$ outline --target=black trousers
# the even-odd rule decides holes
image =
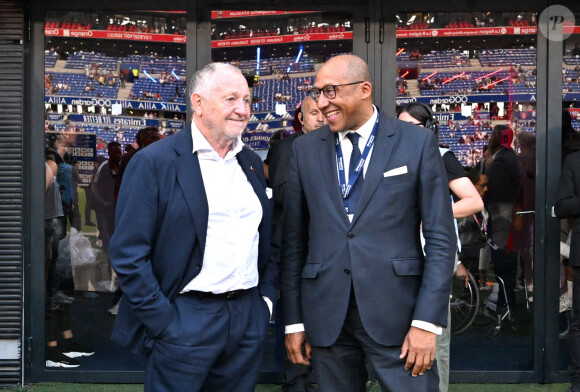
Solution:
[[[569,371],[572,385],[576,387],[580,387],[580,267],[572,267],[573,271],[573,297],[572,320],[569,335],[569,348],[570,352]]]
[[[398,392],[402,391],[425,392],[439,392],[439,381],[436,363],[421,376],[411,377],[411,370],[407,371],[404,367],[407,359],[398,359],[401,352],[401,346],[384,346],[374,341],[366,332],[360,318],[354,294],[352,291],[348,311],[341,333],[336,342],[328,347],[312,347],[312,364],[318,380],[318,391],[323,392],[366,392],[367,375],[367,360],[374,372],[382,391]]]

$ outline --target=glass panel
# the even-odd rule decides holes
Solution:
[[[576,26],[564,25],[564,34],[572,34],[563,41],[562,100],[562,163],[566,155],[580,149],[580,25],[580,13],[574,13]],[[572,302],[572,269],[568,264],[568,259],[561,254],[559,257],[560,261],[560,288],[559,315],[560,319],[559,360],[559,370],[567,370],[570,358],[569,335],[572,314],[571,310]],[[569,244],[569,235],[572,224],[572,219],[562,219],[560,223],[560,241],[565,244]],[[567,248],[564,244],[563,248]]]
[[[468,288],[460,278],[454,279],[451,313],[451,370],[533,370],[533,252],[536,104],[536,15],[532,13],[459,12],[447,13],[416,12],[397,14],[397,107],[399,111],[408,103],[423,103],[432,113],[423,109],[424,118],[417,119],[424,123],[431,117],[438,125],[440,145],[452,151],[477,187],[485,203],[485,214],[459,218],[459,233],[462,244],[459,259],[473,277]],[[481,233],[485,226],[492,247]]]
[[[252,92],[252,116],[243,137],[244,141],[264,157],[269,145],[270,138],[275,134],[294,132],[292,121],[296,106],[307,96],[307,91],[314,81],[315,72],[321,64],[333,55],[352,52],[352,14],[345,12],[282,11],[222,11],[212,11],[212,61],[229,62],[239,67],[246,76]]]
[[[143,359],[129,353],[112,343],[110,336],[120,293],[108,259],[108,245],[114,229],[115,200],[123,170],[133,151],[146,146],[148,142],[183,130],[186,110],[185,12],[141,12],[136,13],[76,12],[47,12],[45,24],[45,105],[46,155],[47,169],[47,189],[45,197],[46,233],[46,367],[68,367],[86,370],[143,370]],[[140,134],[140,144],[136,139],[137,132],[147,127],[152,128]]]
[[[347,12],[281,11],[212,11],[212,28],[211,55],[212,61],[227,62],[239,67],[247,79],[252,95],[252,113],[246,130],[242,136],[243,141],[252,148],[265,160],[266,172],[269,164],[268,149],[278,140],[302,129],[295,116],[296,108],[306,96],[315,79],[316,70],[329,58],[335,55],[352,52],[353,42],[352,14]],[[280,374],[283,368],[285,353],[283,342],[283,324],[278,316],[281,312],[279,300],[275,313],[276,323],[268,334],[265,354],[260,372]],[[273,215],[277,215],[278,204]]]

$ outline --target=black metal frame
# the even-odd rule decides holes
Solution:
[[[25,39],[25,151],[24,156],[25,188],[25,231],[23,235],[25,261],[25,316],[23,346],[25,372],[24,381],[96,382],[141,383],[144,375],[140,372],[63,370],[47,370],[44,366],[44,344],[38,344],[44,338],[44,309],[43,276],[43,225],[39,224],[43,211],[43,134],[44,92],[43,88],[44,14],[46,10],[103,10],[128,11],[136,9],[187,9],[187,40],[186,55],[188,60],[187,75],[189,79],[196,68],[210,61],[210,10],[215,9],[260,9],[333,10],[342,9],[354,12],[355,53],[367,59],[376,81],[375,101],[394,115],[396,64],[393,54],[396,47],[394,12],[423,10],[442,11],[487,10],[494,11],[535,11],[539,13],[552,2],[536,0],[518,4],[498,0],[461,2],[444,0],[435,3],[424,0],[406,3],[369,0],[362,3],[332,0],[318,1],[297,0],[291,3],[279,1],[257,0],[244,4],[234,1],[175,0],[169,4],[154,0],[127,1],[105,0],[95,3],[87,2],[78,5],[62,0],[54,0],[49,4],[39,0],[28,0],[26,16],[30,27],[29,39]],[[537,106],[537,151],[536,210],[534,259],[535,268],[534,319],[534,371],[464,371],[451,373],[451,382],[482,382],[507,383],[530,382],[561,382],[567,379],[566,373],[554,368],[558,355],[558,265],[552,257],[559,254],[559,222],[550,215],[560,171],[561,85],[562,43],[551,41],[538,32],[537,43],[537,64],[538,76],[537,97],[542,104]],[[557,2],[577,11],[579,6],[572,1]]]

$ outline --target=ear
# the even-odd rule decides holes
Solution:
[[[303,114],[301,111],[298,114],[298,119],[301,124],[304,125],[304,121]]]
[[[198,94],[192,94],[191,99],[191,105],[194,113],[200,115],[202,112],[203,105],[202,102],[202,97]]]
[[[371,98],[372,100],[372,85],[370,82],[366,81],[365,82],[361,84],[361,89],[360,89],[362,96],[361,98],[364,99]]]

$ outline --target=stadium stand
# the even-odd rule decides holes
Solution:
[[[478,55],[479,60],[482,66],[498,67],[499,66],[513,66],[518,65],[531,66],[535,65],[536,57],[536,48],[525,48],[523,49],[486,49],[479,52]]]

